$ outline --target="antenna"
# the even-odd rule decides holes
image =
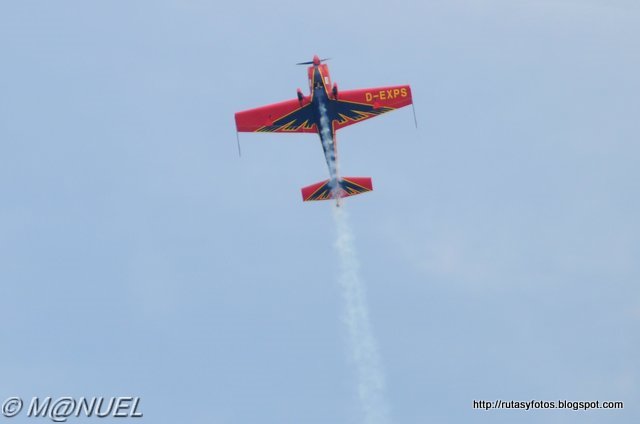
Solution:
[[[416,116],[415,107],[412,99],[412,107],[414,119],[415,127],[418,128],[417,120]]]
[[[237,145],[239,157],[241,157],[241,151],[239,139],[239,132],[236,132],[237,140]]]

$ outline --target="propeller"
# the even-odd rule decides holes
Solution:
[[[314,64],[317,65],[323,62],[330,60],[332,58],[326,58],[320,59],[315,56],[313,61],[309,61],[298,63],[295,64],[298,65],[310,65]]]

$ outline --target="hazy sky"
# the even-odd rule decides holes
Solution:
[[[338,135],[342,173],[373,178],[375,191],[346,201],[386,381],[388,402],[394,423],[639,423],[640,341],[640,171],[640,5],[634,1],[332,1],[317,3],[290,1],[20,1],[0,2],[0,402],[11,396],[140,396],[144,419],[126,422],[291,423],[362,423],[353,365],[349,360],[330,203],[302,204],[299,189],[328,177],[319,137],[305,134],[241,134],[243,158],[237,156],[233,115],[236,111],[296,97],[296,87],[306,89],[306,69],[293,63],[328,56],[332,79],[345,89],[410,83],[420,128],[407,108],[342,130]],[[485,411],[472,409],[472,400],[624,400],[624,411]],[[34,422],[23,415],[6,422]]]

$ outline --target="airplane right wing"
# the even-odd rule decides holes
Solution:
[[[412,99],[411,90],[409,85],[382,87],[375,88],[339,91],[337,100],[333,102],[334,106],[334,121],[336,130],[402,107],[412,104]]]
[[[297,98],[266,106],[239,112],[235,114],[236,127],[238,132],[274,132],[289,133],[294,132],[313,133],[317,133],[316,125],[313,122],[313,116],[310,102],[302,106]]]

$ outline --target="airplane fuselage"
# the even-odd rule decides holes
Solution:
[[[314,64],[309,70],[309,78],[311,93],[311,101],[314,118],[323,149],[331,180],[333,184],[339,179],[337,161],[337,150],[334,130],[329,116],[331,116],[330,111],[332,107],[328,88],[330,81],[328,71],[325,65],[320,65]]]

